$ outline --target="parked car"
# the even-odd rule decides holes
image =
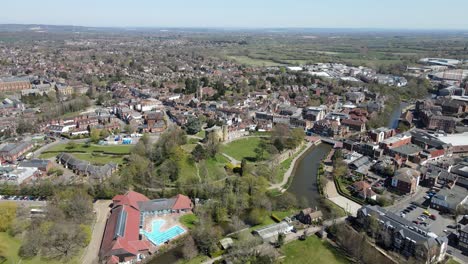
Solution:
[[[437,219],[436,215],[432,214],[429,218],[433,220],[436,220]]]
[[[426,211],[423,212],[424,215],[430,216],[431,215],[430,212],[426,210]]]

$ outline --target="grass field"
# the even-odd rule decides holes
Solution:
[[[49,159],[54,157],[58,154],[63,151],[70,153],[79,159],[89,161],[94,164],[100,165],[105,164],[112,162],[119,164],[123,163],[123,154],[129,154],[133,146],[131,145],[117,145],[113,146],[91,145],[87,146],[84,144],[77,144],[73,149],[67,149],[67,144],[60,144],[49,149],[41,154],[39,158]],[[117,155],[107,154],[109,153],[114,153]]]
[[[195,224],[198,220],[198,217],[194,214],[186,214],[180,217],[180,221],[183,225],[189,229],[193,229],[195,225]]]
[[[75,147],[71,149],[67,149],[67,144],[61,144],[56,146],[55,146],[47,150],[47,152],[73,151],[81,151],[92,152],[101,151],[114,153],[119,154],[128,154],[133,147],[133,145],[96,145],[92,144],[88,146],[84,144],[76,144],[76,146]]]
[[[257,59],[246,56],[228,56],[227,58],[235,61],[238,63],[253,66],[266,66],[264,67],[273,66],[279,66],[283,64],[281,64],[270,60],[264,59]]]
[[[251,231],[256,230],[263,227],[276,223],[271,217],[272,213],[280,219],[282,219],[288,216],[293,216],[291,215],[297,214],[298,210],[296,209],[290,209],[292,210],[282,211],[274,211],[268,212],[270,211],[265,211],[264,219],[263,223],[253,226],[250,229]]]
[[[224,156],[220,154],[216,154],[214,158],[207,159],[205,162],[206,170],[207,168],[208,175],[207,175],[209,180],[217,180],[226,176],[226,172],[224,168],[224,167],[229,161]]]
[[[249,138],[237,140],[230,143],[222,147],[221,151],[234,158],[239,161],[243,159],[254,160],[256,155],[254,151],[263,139],[256,137],[252,137],[254,138]]]
[[[6,232],[0,232],[0,255],[6,258],[6,262],[0,262],[3,264],[15,264],[19,263],[24,264],[59,264],[64,262],[62,261],[58,261],[43,259],[39,257],[35,257],[27,260],[19,258],[18,254],[21,243],[19,239],[11,237]],[[76,264],[80,263],[77,256],[75,258],[66,262],[72,264]]]
[[[305,241],[301,241],[297,240],[289,243],[283,246],[281,250],[285,257],[284,259],[278,263],[290,264],[301,263],[305,264],[310,263],[319,263],[334,264],[351,263],[343,255],[327,243],[322,241],[315,236],[309,236]]]
[[[195,136],[203,138],[205,138],[206,132],[205,130],[203,130],[199,131],[196,135],[195,133]]]
[[[452,258],[450,258],[447,262],[446,264],[460,264],[460,263]]]

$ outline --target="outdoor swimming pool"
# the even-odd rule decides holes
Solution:
[[[154,220],[153,219],[151,232],[148,232],[144,230],[140,231],[154,244],[158,246],[186,232],[183,228],[177,225],[170,228],[165,231],[161,231],[161,227],[164,225],[165,221],[163,220]]]

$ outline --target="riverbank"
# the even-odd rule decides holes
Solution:
[[[304,149],[298,154],[294,154],[296,155],[292,161],[291,164],[288,169],[283,176],[283,180],[279,183],[275,184],[273,184],[267,189],[272,190],[277,189],[279,192],[284,193],[288,188],[291,176],[294,172],[295,171],[296,163],[301,161],[306,153],[315,145],[310,142],[309,141],[306,145],[305,149]]]

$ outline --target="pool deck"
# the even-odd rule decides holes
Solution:
[[[178,226],[184,230],[184,233],[180,235],[173,238],[173,239],[181,236],[182,235],[187,233],[188,231],[179,221],[180,216],[185,215],[185,213],[171,213],[173,214],[161,215],[149,215],[145,216],[145,217],[142,230],[149,233],[152,233],[153,221],[164,221],[164,222],[160,227],[160,232],[164,232],[173,227]],[[145,236],[145,238],[153,244],[154,243]],[[154,245],[157,247],[163,246],[161,245]]]
[[[147,231],[148,232],[152,232],[152,225],[153,221],[158,220],[162,220],[165,222],[164,223],[161,227],[160,231],[163,232],[172,227],[176,225],[178,225],[182,227],[185,231],[187,231],[179,221],[180,216],[184,214],[169,214],[164,216],[148,215],[146,216],[144,221],[143,230]]]

